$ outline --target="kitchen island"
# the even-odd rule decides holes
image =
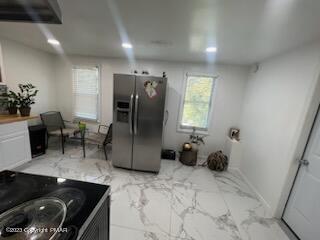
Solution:
[[[28,120],[38,118],[35,116],[22,117],[19,115],[0,115],[0,170],[11,169],[21,165],[31,160],[31,155],[29,135],[28,128]]]

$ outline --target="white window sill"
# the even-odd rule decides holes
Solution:
[[[95,119],[91,119],[78,117],[74,117],[73,120],[74,123],[78,123],[80,121],[87,123],[100,123],[100,121]]]
[[[192,134],[193,130],[194,129],[190,129],[182,128],[178,127],[177,130],[177,132],[181,133]],[[208,136],[209,134],[208,130],[195,130],[195,134],[199,135]]]

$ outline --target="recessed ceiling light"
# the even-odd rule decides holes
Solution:
[[[50,44],[55,45],[60,45],[60,42],[58,40],[54,39],[48,39],[48,41],[46,41]]]
[[[215,47],[208,47],[207,49],[206,47],[206,52],[211,53],[217,52],[217,48]]]
[[[127,49],[131,49],[132,47],[133,46],[129,43],[122,43],[122,47]]]

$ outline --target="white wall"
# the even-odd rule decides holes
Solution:
[[[164,71],[168,74],[168,90],[167,95],[166,108],[169,112],[169,117],[167,125],[164,131],[164,147],[178,150],[183,142],[188,140],[188,135],[183,133],[178,133],[176,129],[179,109],[179,105],[184,77],[187,72],[203,73],[216,75],[220,76],[218,80],[215,93],[211,124],[209,134],[206,138],[206,145],[202,147],[200,154],[205,156],[211,152],[221,149],[224,150],[225,146],[226,136],[230,127],[237,127],[238,125],[244,90],[248,75],[248,68],[244,67],[228,65],[212,65],[155,61],[137,61],[135,67],[131,67],[126,60],[101,58],[94,58],[78,56],[57,56],[40,50],[34,49],[19,43],[6,39],[0,39],[3,51],[3,55],[6,78],[6,83],[9,88],[16,90],[19,83],[29,82],[35,85],[39,89],[39,93],[36,99],[36,104],[32,106],[32,114],[36,114],[47,111],[57,109],[61,111],[65,119],[72,120],[72,65],[82,65],[86,66],[99,65],[101,68],[102,100],[101,117],[101,123],[108,123],[112,122],[113,80],[113,73],[131,73],[133,69],[142,70],[147,70],[153,75],[161,76]],[[239,163],[233,163],[238,166]]]
[[[319,74],[320,44],[312,44],[283,55],[275,57],[261,63],[259,72],[251,74],[246,91],[241,124],[241,135],[243,150],[243,157],[240,169],[274,215],[278,207],[282,192],[285,186],[290,167],[297,159],[295,150],[297,146],[302,129]]]
[[[31,83],[36,86],[39,90],[38,96],[36,98],[36,104],[32,106],[32,110],[31,114],[36,114],[47,111],[50,109],[56,109],[56,99],[55,76],[55,62],[56,56],[24,45],[7,39],[0,39],[0,42],[2,47],[4,67],[6,78],[6,83],[10,89],[17,91],[19,83]]]
[[[174,149],[179,149],[182,143],[188,139],[187,134],[177,132],[177,123],[182,86],[183,80],[186,72],[207,73],[220,76],[217,83],[214,99],[212,118],[209,135],[206,139],[206,144],[202,149],[202,155],[224,148],[227,133],[230,127],[238,126],[239,119],[242,104],[243,94],[248,75],[248,68],[244,67],[227,65],[215,65],[207,66],[203,64],[177,63],[173,63],[157,61],[137,61],[136,66],[131,68],[126,61],[117,59],[88,58],[88,57],[71,56],[67,58],[57,58],[58,100],[58,107],[62,112],[65,119],[72,120],[72,65],[98,65],[101,67],[102,101],[102,122],[110,123],[112,119],[113,85],[113,73],[131,73],[132,69],[143,70],[148,70],[151,75],[162,76],[162,72],[166,72],[168,79],[168,90],[167,95],[166,108],[169,112],[169,117],[167,125],[164,131],[164,147]]]

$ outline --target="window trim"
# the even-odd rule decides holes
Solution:
[[[184,104],[185,102],[185,97],[187,85],[188,78],[189,76],[202,77],[208,77],[212,78],[213,82],[211,90],[211,94],[209,103],[208,120],[208,124],[207,128],[195,128],[195,132],[199,134],[205,135],[209,135],[210,127],[210,123],[212,119],[212,115],[214,100],[217,82],[218,76],[210,74],[196,73],[188,73],[188,72],[184,74],[184,76],[182,86],[183,91],[181,94],[180,100],[178,117],[177,128],[177,132],[186,133],[192,133],[194,127],[183,127],[181,123],[182,121]]]
[[[81,117],[76,116],[74,111],[75,107],[75,99],[74,95],[73,82],[72,83],[72,112],[73,122],[77,122],[82,121],[94,123],[100,123],[101,121],[101,77],[101,66],[99,65],[73,65],[72,68],[72,81],[74,81],[74,71],[75,69],[96,68],[98,69],[98,88],[97,107],[97,119],[93,119]]]

